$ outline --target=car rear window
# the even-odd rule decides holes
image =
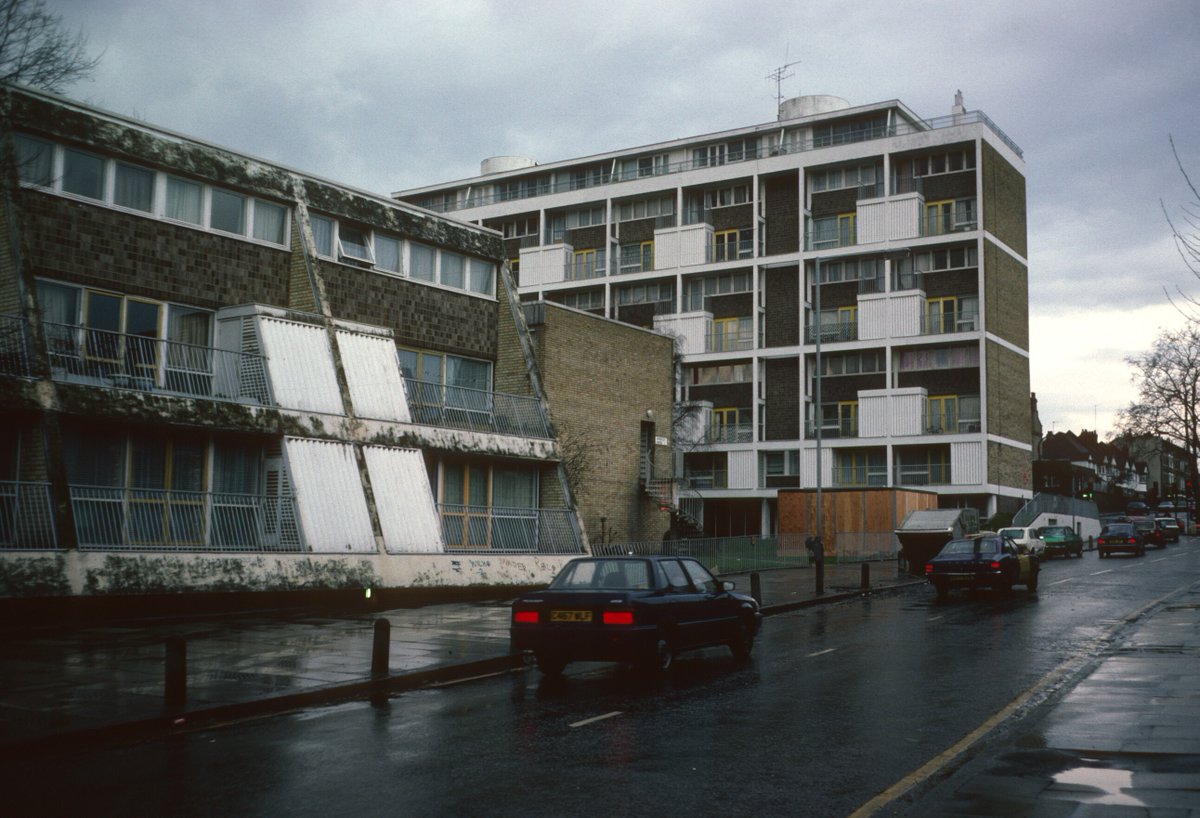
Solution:
[[[1021,528],[1006,528],[998,532],[1003,535],[1015,540],[1024,539],[1026,536],[1025,529]]]
[[[1111,524],[1106,527],[1102,533],[1108,535],[1114,535],[1127,536],[1133,532],[1134,528],[1131,524]]]
[[[993,554],[997,551],[998,541],[991,539],[982,539],[978,540],[952,540],[944,547],[941,553],[950,555],[983,554]]]
[[[560,572],[551,584],[551,588],[559,590],[608,589],[615,590],[644,590],[652,588],[647,561],[638,559],[620,560],[605,559],[601,560],[584,559],[570,562]]]

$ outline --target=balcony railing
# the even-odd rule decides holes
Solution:
[[[273,405],[267,382],[267,359],[263,356],[73,325],[43,322],[52,379],[146,392],[156,392],[225,401]]]
[[[58,546],[48,483],[9,481],[0,481],[0,548],[31,549],[52,549]]]
[[[582,280],[603,277],[607,274],[607,265],[604,258],[588,258],[586,259],[572,259],[566,263],[564,271],[565,279],[571,281]]]
[[[753,442],[753,424],[748,422],[741,422],[730,424],[715,424],[708,427],[703,441],[710,444],[724,444]],[[748,409],[743,411],[749,413]]]
[[[970,418],[964,417],[957,417],[951,414],[933,414],[923,413],[922,422],[923,433],[930,434],[977,433],[981,431],[981,419],[977,417]]]
[[[567,554],[580,553],[582,549],[569,509],[493,507],[453,504],[438,504],[438,510],[441,518],[444,543],[447,551],[458,553],[518,553]]]
[[[708,333],[705,337],[705,352],[727,352],[751,350],[754,346],[753,333],[740,331],[735,333]]]
[[[805,240],[806,244],[805,249],[809,251],[853,246],[857,245],[857,231],[852,227],[848,228],[844,225],[832,225],[827,227],[810,228],[806,233]]]
[[[150,489],[115,488],[71,485],[70,490],[77,540],[81,550],[151,550],[174,549],[186,551],[241,551],[264,552],[305,550],[300,536],[295,498],[289,495],[274,496]]]
[[[821,424],[821,435],[823,439],[834,439],[855,438],[859,437],[859,427],[857,418],[849,418],[840,420],[827,420]],[[806,423],[806,439],[816,439],[816,424],[809,419]]]
[[[492,433],[547,439],[552,437],[548,423],[540,401],[534,398],[405,378],[405,386],[413,422],[424,425],[463,429],[477,432]]]
[[[959,220],[950,215],[928,215],[922,221],[922,236],[928,237],[945,235],[975,230],[979,227],[977,220]]]
[[[856,131],[846,136],[826,137],[815,139],[792,139],[764,148],[727,153],[723,165],[762,157],[785,155],[822,149],[846,142],[858,142],[973,124],[982,124],[990,130],[1018,156],[1023,156],[1021,149],[980,110],[961,114],[922,120],[916,123],[898,122],[889,126]],[[494,192],[486,195],[473,190],[471,196],[459,198],[438,194],[423,201],[419,196],[416,202],[438,212],[447,212],[489,205],[499,202],[530,198],[578,189],[578,182],[563,173],[561,179],[553,180],[546,178],[532,179],[518,188],[497,184]],[[655,176],[686,172],[709,166],[709,161],[690,158],[658,166],[649,175]],[[605,174],[597,183],[616,184],[645,177],[641,170]]]
[[[754,246],[752,238],[735,241],[706,245],[706,263],[711,263],[750,259],[754,257]]]
[[[839,487],[855,487],[859,486],[880,487],[887,485],[887,476],[886,469],[881,469],[877,467],[853,466],[834,466],[832,476],[833,485]]]
[[[19,316],[0,313],[0,373],[21,376],[31,376],[33,372],[30,341],[25,320]]]
[[[921,335],[931,335],[975,331],[978,327],[978,310],[964,310],[958,312],[952,317],[937,313],[925,313],[921,315]]]
[[[821,343],[858,340],[858,329],[857,322],[852,323],[828,324],[821,327]],[[810,326],[806,328],[806,338],[808,343],[815,343],[816,335],[814,327]]]
[[[896,464],[896,477],[897,485],[908,486],[943,485],[951,483],[951,470],[948,464],[937,464],[929,465],[925,464],[911,465]]]

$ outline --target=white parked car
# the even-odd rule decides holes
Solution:
[[[1018,545],[1027,548],[1030,552],[1039,556],[1043,555],[1045,544],[1037,534],[1037,529],[1028,527],[1009,527],[1000,529],[999,534],[1010,539]]]

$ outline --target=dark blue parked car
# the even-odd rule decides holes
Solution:
[[[1036,592],[1040,567],[1037,555],[1008,538],[997,534],[989,533],[951,540],[925,566],[926,579],[934,586],[939,599],[944,599],[952,589],[988,587],[1006,593],[1016,584],[1024,584],[1030,593]]]

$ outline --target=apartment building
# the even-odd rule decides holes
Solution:
[[[542,581],[521,556],[580,553],[583,537],[545,406],[522,310],[513,293],[501,234],[42,92],[3,87],[4,221],[0,249],[0,596],[103,595],[208,590],[370,589]]]
[[[782,102],[775,122],[542,164],[520,156],[485,159],[478,177],[397,192],[395,198],[500,231],[521,299],[554,302],[674,336],[679,364],[671,438],[674,501],[709,535],[768,534],[777,531],[777,490],[785,488],[915,487],[937,493],[940,506],[977,508],[983,516],[1017,509],[1032,492],[1025,178],[1022,151],[984,113],[966,110],[959,93],[948,116],[925,119],[897,100],[857,106],[831,96],[808,96]]]

